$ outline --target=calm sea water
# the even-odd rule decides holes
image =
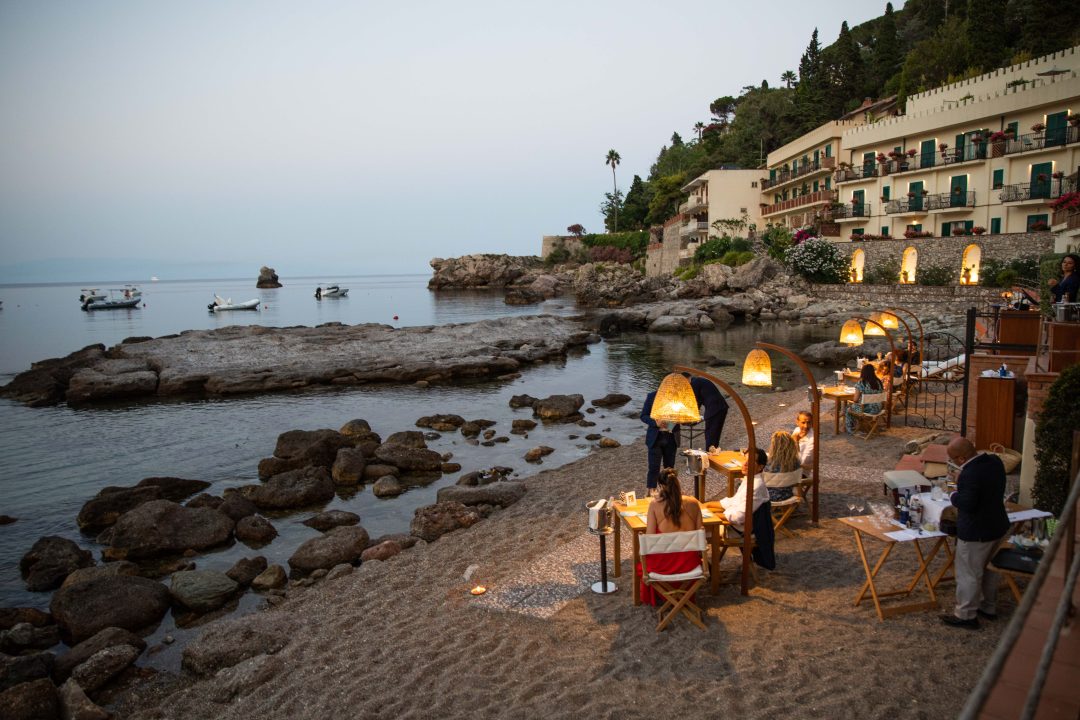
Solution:
[[[79,532],[74,519],[83,503],[107,485],[131,485],[148,476],[167,475],[210,480],[212,493],[257,480],[257,461],[272,454],[277,435],[291,429],[337,428],[352,418],[364,418],[382,435],[415,427],[416,418],[438,412],[495,420],[498,434],[508,434],[512,418],[531,417],[531,411],[510,409],[508,401],[513,394],[582,393],[587,400],[617,391],[635,398],[623,408],[587,415],[597,426],[549,425],[490,448],[467,444],[459,434],[446,434],[428,445],[439,452],[451,452],[465,472],[497,465],[511,466],[522,477],[581,458],[593,449],[583,436],[597,431],[626,443],[641,437],[640,402],[676,362],[701,365],[707,356],[740,362],[753,341],[764,338],[796,349],[832,334],[814,326],[749,324],[722,331],[682,336],[632,335],[595,345],[560,362],[531,367],[517,380],[419,388],[412,386],[370,386],[213,400],[128,403],[86,408],[28,408],[0,399],[0,512],[19,518],[15,524],[0,527],[0,606],[47,606],[50,594],[26,592],[17,563],[38,537],[54,534],[69,538],[98,554],[102,546]],[[580,312],[568,298],[529,307],[506,306],[498,292],[428,292],[425,276],[336,278],[350,288],[349,298],[317,301],[311,296],[320,279],[284,280],[286,288],[254,291],[249,282],[164,282],[144,285],[145,308],[84,313],[78,307],[78,285],[0,286],[0,371],[8,376],[27,368],[33,360],[61,355],[97,341],[109,345],[129,336],[162,334],[229,324],[310,325],[331,321],[417,325],[462,322],[513,314]],[[434,502],[438,488],[456,482],[459,474],[448,474],[426,487],[417,487],[395,499],[377,500],[367,487],[339,494],[327,507],[355,511],[371,535],[406,531],[416,507]],[[317,533],[301,524],[312,512],[270,515],[281,536],[268,546],[254,551],[241,543],[195,558],[200,569],[227,569],[240,557],[262,554],[283,565],[298,545]],[[214,291],[238,301],[259,297],[267,307],[258,312],[212,316],[205,307]],[[525,451],[542,443],[556,449],[540,466],[522,461]],[[181,641],[154,658],[154,665],[175,667]],[[169,632],[182,640],[194,630],[179,629],[169,616],[150,641]],[[738,381],[736,366],[713,370],[732,383]],[[259,599],[249,594],[241,600],[240,611],[253,607]]]

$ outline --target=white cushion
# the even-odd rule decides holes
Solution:
[[[766,486],[775,488],[788,487],[796,485],[802,482],[802,468],[797,468],[788,472],[770,472],[766,471],[762,473],[763,478]]]
[[[698,530],[667,533],[645,534],[640,536],[640,555],[659,554],[690,551],[702,551],[706,548],[705,534],[703,528]]]
[[[891,489],[901,489],[922,486],[928,486],[931,484],[929,480],[919,472],[912,470],[892,470],[884,472],[884,479],[885,485]]]
[[[649,579],[653,581],[670,582],[674,582],[698,579],[704,577],[702,569],[699,565],[694,570],[682,573],[674,574],[665,574],[649,572]]]

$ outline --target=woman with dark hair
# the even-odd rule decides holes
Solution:
[[[646,530],[647,534],[667,533],[698,530],[703,527],[701,508],[696,499],[682,494],[676,470],[672,468],[663,468],[657,479],[658,496],[649,504]],[[649,555],[648,563],[650,572],[673,574],[687,572],[700,565],[702,557],[699,551],[688,551]],[[649,586],[641,582],[641,598],[643,602],[656,606],[663,599]],[[641,577],[640,563],[636,570],[639,581]]]
[[[854,433],[857,421],[852,412],[853,410],[869,414],[879,413],[882,409],[882,403],[861,403],[864,395],[878,394],[885,392],[885,388],[876,373],[874,366],[870,363],[865,363],[862,368],[859,381],[855,384],[855,393],[851,405],[845,413],[845,426],[848,433]]]
[[[1065,302],[1077,302],[1080,289],[1080,256],[1069,253],[1061,260],[1062,279],[1049,279],[1048,284],[1054,303]]]

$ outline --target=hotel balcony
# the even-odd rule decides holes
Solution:
[[[800,209],[808,206],[832,203],[836,201],[836,192],[832,190],[822,190],[777,203],[769,204],[762,204],[761,213],[763,217]]]
[[[682,225],[680,228],[680,236],[683,237],[694,235],[701,233],[707,233],[709,229],[709,223],[702,221],[692,221]]]
[[[1064,184],[1060,178],[1053,178],[1048,180],[1007,185],[1002,188],[999,198],[1002,203],[1011,203],[1044,204],[1061,196]]]
[[[966,212],[975,207],[975,191],[969,191],[967,192],[934,194],[927,197],[927,209],[932,212],[937,212],[943,214],[954,212]]]
[[[869,219],[872,215],[871,207],[870,203],[862,202],[864,203],[853,203],[841,205],[834,207],[831,216],[834,221],[838,223],[865,221]]]
[[[878,176],[878,171],[876,165],[872,164],[863,164],[850,167],[839,168],[834,176],[834,182],[837,184],[864,180],[874,178]]]
[[[701,198],[696,196],[689,198],[687,202],[683,203],[679,206],[679,213],[684,214],[694,214],[707,211],[708,207],[708,202]]]
[[[887,201],[885,210],[887,215],[921,215],[926,213],[929,205],[928,196],[923,196],[917,195],[913,197]]]
[[[818,174],[826,174],[835,168],[836,162],[835,157],[819,157],[816,161],[800,166],[796,171],[784,170],[778,171],[774,178],[762,178],[761,183],[761,189],[765,190],[777,187],[798,180],[811,177]]]

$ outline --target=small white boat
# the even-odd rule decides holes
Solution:
[[[158,276],[153,276],[150,278],[151,282],[158,282],[159,280]]]
[[[348,288],[342,288],[336,284],[330,284],[323,288],[317,288],[315,295],[316,299],[320,299],[326,297],[346,297],[349,290]]]
[[[224,299],[215,294],[215,300],[207,306],[211,312],[218,312],[240,310],[258,310],[260,302],[259,298],[234,304],[231,299]]]
[[[107,299],[107,295],[103,293],[100,289],[92,288],[85,288],[80,290],[80,295],[79,300],[80,304],[84,304],[88,302],[103,300]]]
[[[98,290],[92,290],[90,294],[85,296],[81,307],[83,311],[133,308],[137,307],[141,301],[141,294],[136,290],[133,295],[130,287],[116,289],[110,289],[108,297],[102,296]]]

